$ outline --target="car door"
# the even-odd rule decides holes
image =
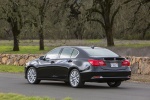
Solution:
[[[58,59],[59,56],[61,51],[61,48],[56,48],[52,50],[46,54],[44,59],[43,60],[39,60],[39,69],[38,70],[40,74],[39,77],[42,78],[53,78],[54,76],[55,69],[54,65],[55,67],[54,63],[55,65],[54,61],[57,59]]]
[[[57,59],[57,61],[55,63],[55,76],[56,76],[60,79],[65,79],[67,77],[69,69],[70,66],[71,68],[72,62],[71,56],[72,54],[74,49],[73,48],[65,47],[67,48],[63,48],[61,53],[60,54],[59,59]]]

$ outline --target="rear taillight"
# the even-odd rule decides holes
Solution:
[[[125,60],[122,62],[122,66],[130,66],[130,61],[129,60]]]
[[[89,59],[88,62],[93,66],[106,66],[106,63],[102,60],[97,60]]]

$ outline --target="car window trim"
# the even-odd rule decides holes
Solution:
[[[72,58],[76,58],[79,54],[79,52],[77,49],[73,48],[73,51],[76,50],[78,51],[76,52],[78,52],[76,56]],[[72,56],[73,52],[72,52],[71,56]],[[72,57],[70,57],[70,58],[71,58]]]

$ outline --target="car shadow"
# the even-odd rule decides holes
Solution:
[[[101,85],[101,83],[95,83],[97,84],[92,83],[88,84],[89,83],[85,83],[85,85],[81,88],[74,88],[77,89],[128,89],[124,87],[119,86],[121,87],[113,88],[106,85]],[[51,81],[53,82],[50,81],[46,81],[48,82],[41,82],[40,84],[36,84],[40,86],[45,85],[43,86],[47,85],[50,86],[63,87],[72,88],[70,85],[63,82]]]
[[[39,84],[36,85],[47,85],[56,86],[63,87],[61,86],[65,87],[69,87],[71,86],[63,82],[59,82],[55,81],[56,82],[47,81],[49,82],[42,82]]]
[[[120,86],[121,87],[113,87],[105,86],[100,84],[98,85],[93,85],[95,84],[91,85],[85,84],[83,88],[86,89],[128,89]]]

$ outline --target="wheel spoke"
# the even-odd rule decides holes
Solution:
[[[73,73],[72,72],[71,77],[74,77]]]

